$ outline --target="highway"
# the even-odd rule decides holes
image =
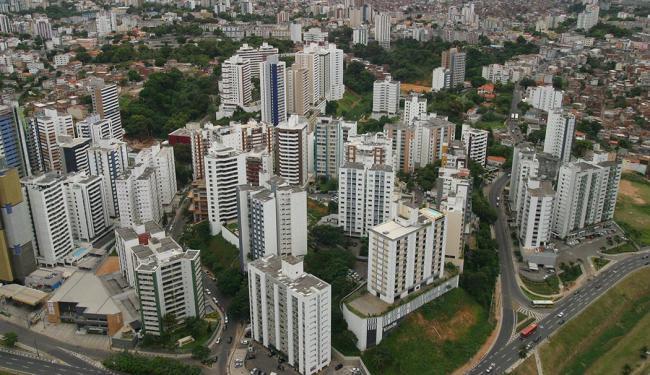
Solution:
[[[633,271],[647,265],[650,260],[647,255],[641,254],[620,261],[612,265],[610,269],[597,276],[590,282],[570,295],[564,298],[552,309],[535,309],[531,307],[528,298],[523,294],[516,281],[516,271],[512,259],[512,243],[507,231],[507,218],[503,210],[497,207],[497,201],[509,179],[505,173],[492,184],[488,197],[491,205],[498,210],[497,221],[494,226],[495,234],[499,249],[499,257],[503,316],[499,333],[491,350],[483,359],[470,373],[475,374],[485,373],[490,364],[495,363],[491,373],[502,373],[510,367],[518,360],[521,347],[530,342],[532,345],[545,339],[559,328],[561,320],[567,321],[577,315],[580,311],[623,277]],[[540,326],[536,334],[522,341],[515,338],[516,317],[515,306],[524,306],[531,310],[548,312],[548,315],[539,322]],[[561,318],[556,315],[563,311],[565,315]]]
[[[492,373],[500,374],[504,372],[519,360],[519,353],[524,345],[531,344],[530,350],[550,336],[566,322],[578,315],[581,311],[619,281],[632,272],[650,265],[650,255],[641,253],[630,257],[613,264],[610,268],[594,278],[587,284],[562,300],[549,312],[552,312],[539,322],[539,327],[534,334],[525,339],[514,338],[505,346],[496,346],[470,374],[479,374],[486,373],[487,368],[494,362]],[[563,313],[562,318],[557,315]]]
[[[0,351],[0,369],[12,371],[16,371],[21,374],[48,375],[68,375],[91,374],[108,374],[108,372],[96,368],[90,367],[67,366],[65,365],[55,364],[48,361]]]

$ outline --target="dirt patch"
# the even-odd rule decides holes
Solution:
[[[437,320],[429,321],[419,312],[414,313],[412,318],[417,325],[421,327],[428,337],[436,340],[445,341],[449,340],[454,341],[458,339],[458,334],[464,332],[464,329],[459,329],[459,327],[472,327],[476,322],[476,317],[472,310],[468,307],[462,307],[449,321],[441,321]]]
[[[117,256],[109,256],[100,267],[96,270],[96,275],[99,276],[110,274],[117,272],[120,270],[119,259]]]
[[[411,91],[420,93],[424,93],[431,92],[431,87],[427,86],[409,83],[401,83],[400,86],[401,91],[406,92],[411,92]]]
[[[641,196],[639,188],[635,186],[631,181],[627,180],[621,179],[620,183],[619,194],[626,196],[632,199],[635,204],[644,205],[648,203]]]

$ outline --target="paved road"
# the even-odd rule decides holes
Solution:
[[[108,372],[94,368],[81,367],[75,366],[67,366],[53,363],[35,358],[32,358],[0,351],[0,368],[9,370],[13,370],[25,373],[39,375],[56,375],[103,374],[108,374]]]
[[[532,349],[535,345],[548,337],[561,327],[562,323],[575,317],[586,307],[613,286],[620,280],[632,272],[650,265],[650,254],[637,254],[613,264],[608,270],[595,277],[587,284],[562,300],[552,310],[550,314],[540,321],[536,333],[523,340],[516,338],[506,345],[495,346],[488,356],[470,373],[475,374],[485,373],[486,369],[493,363],[494,367],[492,373],[502,373],[512,366],[519,358],[519,353],[523,346],[530,344]],[[562,318],[557,315],[563,313]]]
[[[239,322],[230,319],[229,322],[224,328],[221,334],[221,342],[214,347],[212,354],[217,356],[218,358],[217,362],[206,372],[218,374],[226,374],[228,356],[230,351],[236,343],[236,328]],[[225,314],[228,310],[231,301],[218,290],[216,282],[206,276],[204,279],[204,286],[209,289],[211,293],[210,298],[216,297],[219,302],[219,306]],[[232,343],[228,344],[228,337],[233,337]]]
[[[18,336],[19,341],[26,345],[34,347],[49,354],[54,357],[59,359],[71,365],[86,369],[89,371],[97,369],[86,362],[70,354],[61,348],[63,348],[90,357],[97,360],[102,360],[108,356],[110,352],[103,350],[85,348],[67,343],[62,342],[45,335],[30,330],[22,326],[4,320],[0,320],[0,333],[11,332],[15,332]]]

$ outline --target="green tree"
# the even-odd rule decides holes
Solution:
[[[207,359],[210,355],[210,350],[208,347],[201,345],[203,346],[195,346],[192,350],[192,358],[197,359],[203,361]]]
[[[127,74],[128,80],[134,82],[138,82],[142,80],[142,76],[136,70],[130,69]]]
[[[166,333],[173,331],[176,327],[178,323],[177,316],[173,313],[166,313],[162,318],[162,327],[163,331],[168,332]]]
[[[11,348],[15,347],[18,341],[18,337],[16,333],[14,332],[8,332],[4,334],[3,342],[3,346]]]

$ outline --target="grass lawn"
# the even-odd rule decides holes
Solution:
[[[562,272],[559,274],[559,278],[563,281],[562,282],[566,284],[571,283],[578,279],[582,274],[582,270],[579,264],[575,263],[569,264],[563,263],[559,266]]]
[[[348,120],[358,120],[372,112],[372,93],[361,95],[354,92],[347,88],[341,100],[337,101],[337,116],[341,116]]]
[[[544,374],[620,374],[624,365],[628,364],[633,368],[641,366],[640,347],[650,344],[649,338],[650,326],[650,274],[646,268],[629,276],[601,297],[578,316],[567,323],[549,342],[540,348]]]
[[[618,254],[632,252],[636,252],[637,250],[632,243],[628,242],[613,248],[607,249],[601,252],[608,254]]]
[[[488,311],[479,305],[463,290],[458,288],[433,301],[410,315],[396,328],[387,335],[379,346],[366,351],[362,356],[371,373],[387,375],[396,374],[449,374],[464,364],[476,353],[492,331],[494,325],[488,322]]]
[[[511,375],[536,375],[538,374],[536,365],[535,356],[531,355],[512,372],[511,371]]]
[[[591,260],[596,270],[599,270],[604,267],[609,263],[610,263],[610,260],[602,258],[592,258]]]
[[[521,279],[524,284],[531,292],[535,294],[546,295],[550,295],[559,293],[559,278],[555,275],[550,275],[546,280],[542,281],[534,281],[522,276]]]
[[[614,217],[618,224],[626,231],[629,236],[642,246],[646,246],[650,245],[650,232],[646,229],[650,227],[650,183],[641,176],[633,173],[624,173],[621,180],[618,198]]]
[[[517,311],[516,314],[517,321],[518,323],[524,321],[529,318],[529,316],[519,311]]]
[[[482,121],[478,121],[475,125],[476,128],[487,130],[492,129],[496,129],[503,128],[505,127],[504,120],[500,120],[498,121],[488,121],[490,122]]]

